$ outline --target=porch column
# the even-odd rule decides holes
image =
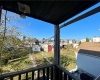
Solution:
[[[55,31],[54,44],[54,64],[59,65],[60,65],[60,30],[59,25],[55,25]]]

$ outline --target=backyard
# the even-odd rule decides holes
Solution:
[[[52,64],[54,60],[54,52],[53,51],[51,52],[46,52],[43,51],[39,52],[34,52],[30,53],[32,56],[33,60],[31,60],[29,53],[25,54],[27,55],[19,58],[18,58],[10,60],[9,61],[7,64],[3,64],[1,68],[0,69],[0,73],[2,74],[7,73],[14,72],[27,69],[30,68],[31,68],[35,65],[36,66],[40,66],[50,64]],[[60,62],[62,66],[68,70],[71,70],[75,68],[76,67],[75,56],[75,52],[74,54],[75,49],[71,46],[73,45],[69,45],[64,47],[66,48],[64,49],[59,50],[61,51],[61,55],[60,60],[61,58]],[[34,62],[34,64],[31,63]],[[20,55],[23,53],[19,54]]]
[[[75,68],[76,66],[75,55],[74,50],[75,52],[75,48],[72,47],[72,45],[69,45],[65,46],[65,49],[61,49],[60,51],[61,55],[60,60],[61,65],[68,70],[71,70]],[[33,53],[33,57],[35,58],[35,63],[36,61],[37,66],[39,66],[47,64],[53,63],[54,59],[54,52],[53,51],[51,52],[37,52]]]

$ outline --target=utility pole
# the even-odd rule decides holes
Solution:
[[[6,12],[4,16],[5,16],[4,29],[3,36],[1,49],[0,56],[0,67],[2,64],[2,51],[4,44],[6,31],[6,25],[7,13],[7,9]],[[1,20],[1,14],[0,16],[0,22]],[[0,12],[1,12],[2,15],[2,8]]]
[[[0,5],[0,27],[2,24],[1,23],[1,19],[2,11],[2,7]],[[0,67],[1,65],[1,60],[2,52],[0,52]]]

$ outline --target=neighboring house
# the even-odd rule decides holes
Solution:
[[[81,72],[82,74],[82,72],[88,74],[92,75],[94,78],[98,77],[100,74],[100,43],[94,42],[83,42],[85,43],[81,43],[81,44],[77,50],[76,57],[77,70],[80,70]]]
[[[86,42],[86,39],[81,39],[80,41],[82,42]]]
[[[89,42],[93,42],[93,41],[90,37]]]
[[[66,45],[70,42],[68,41],[70,40],[66,39],[65,38],[64,43],[66,43]]]
[[[41,47],[38,45],[33,44],[32,46],[32,50],[37,52],[38,50],[38,52],[41,51]]]
[[[65,42],[64,41],[63,45],[67,45],[69,43]]]
[[[49,52],[53,51],[53,45],[45,44],[43,44],[41,45],[44,50],[44,51]]]
[[[75,40],[73,44],[73,45],[74,48],[78,48],[80,40],[79,42],[79,40]]]
[[[50,45],[54,46],[54,42],[48,42],[48,45]]]
[[[61,39],[60,42],[61,45],[66,45],[71,44],[78,43],[77,40],[73,39]]]
[[[96,36],[94,37],[93,38],[93,42],[100,42],[100,36]]]
[[[77,42],[76,40],[72,39],[71,38],[68,42],[69,44],[73,44]]]
[[[68,44],[67,40],[61,39],[60,42],[60,48],[63,49],[65,45],[66,46]]]
[[[69,40],[69,44],[73,44],[73,40]]]
[[[81,40],[76,40],[77,45],[80,41]]]
[[[79,43],[78,45],[78,43],[74,43],[73,46],[74,48],[78,48]]]

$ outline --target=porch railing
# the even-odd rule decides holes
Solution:
[[[39,80],[40,80],[41,72],[42,70],[43,80],[45,80],[45,77],[49,80],[49,76],[51,73],[51,80],[53,80],[53,69],[54,65],[52,64],[48,65],[45,66],[32,68],[25,70],[17,72],[10,73],[6,74],[0,75],[0,80],[3,80],[7,79],[14,80],[14,77],[18,77],[18,80],[22,80],[22,79],[21,75],[24,74],[26,74],[25,77],[25,79],[23,80],[36,80],[36,79]],[[37,78],[35,79],[35,77],[37,73]],[[29,76],[31,76],[31,79],[29,79]],[[30,73],[31,72],[31,75],[27,74]],[[36,73],[35,74],[35,72],[36,72]]]
[[[55,80],[80,80],[80,79],[69,72],[64,68],[59,65],[56,65],[55,68]],[[59,76],[59,77],[58,78],[58,76]]]
[[[45,66],[32,68],[25,70],[17,72],[9,73],[0,75],[0,80],[8,80],[6,79],[12,80],[16,80],[13,78],[17,77],[17,80],[80,80],[74,76],[70,73],[60,66],[52,64],[48,65]],[[25,75],[24,79],[22,79],[22,76],[24,73]],[[29,74],[30,73],[32,74]]]

